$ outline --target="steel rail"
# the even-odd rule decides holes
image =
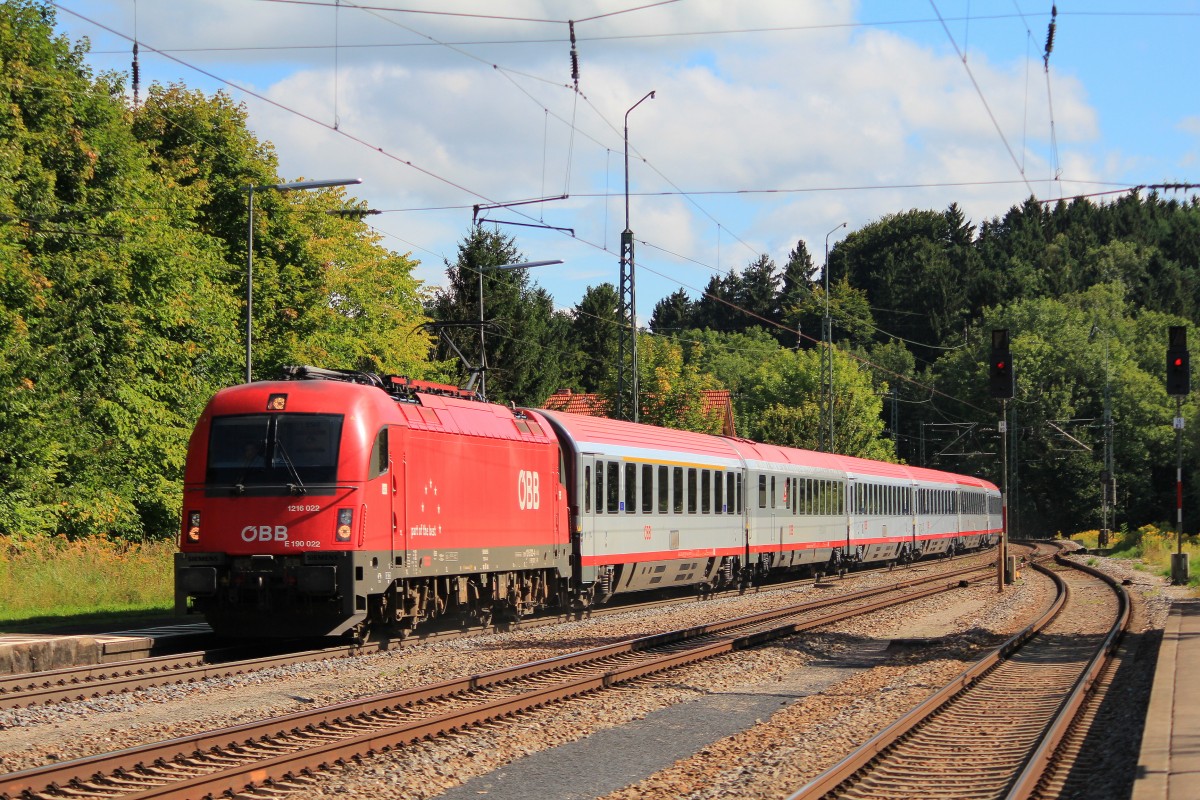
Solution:
[[[219,752],[257,750],[272,737],[320,736],[332,726],[368,724],[368,718],[401,714],[417,704],[503,686],[512,682],[585,666],[595,669],[606,659],[623,658],[657,648],[669,648],[673,651],[630,666],[607,667],[598,675],[562,680],[523,696],[474,704],[473,708],[320,744],[303,752],[274,755],[229,768],[230,775],[219,772],[143,790],[132,797],[193,797],[238,790],[269,781],[280,781],[333,762],[374,752],[549,703],[766,641],[962,586],[963,581],[946,583],[947,574],[913,579],[894,585],[675,631],[652,635],[468,677],[303,711],[225,729],[34,768],[0,777],[0,796],[11,798],[30,795],[55,796],[55,787],[72,787],[67,794],[77,796],[93,785],[98,794],[112,794],[114,787],[95,783],[115,774],[128,783],[139,769],[153,765],[163,770],[175,763]],[[782,620],[826,607],[857,602],[864,603],[812,619],[778,624]],[[687,641],[715,636],[722,638],[683,650]],[[986,580],[992,568],[985,566],[970,569]],[[897,598],[880,597],[915,587],[914,591]],[[749,627],[758,628],[738,636],[732,632]]]
[[[829,769],[789,796],[787,800],[806,800],[834,795],[839,788],[847,785],[859,773],[968,691],[987,675],[1014,655],[1061,613],[1070,596],[1069,587],[1061,577],[1035,561],[1034,568],[1048,575],[1055,583],[1057,592],[1055,600],[1041,617],[970,666],[936,692]],[[1112,652],[1129,618],[1128,596],[1116,582],[1103,576],[1117,596],[1120,610],[1113,625],[1076,681],[1073,689],[1060,704],[1051,721],[1044,729],[1037,748],[1026,757],[1004,797],[1010,800],[1027,797],[1036,787],[1043,773],[1040,768],[1048,762],[1066,730],[1083,697],[1102,671],[1106,657]],[[1059,564],[1100,576],[1099,572],[1065,560],[1059,555],[1054,556]]]
[[[432,631],[403,640],[389,639],[337,645],[296,652],[231,659],[229,655],[252,649],[247,647],[225,648],[215,651],[199,651],[105,664],[78,666],[49,671],[0,676],[0,710],[60,702],[78,701],[144,689],[249,673],[256,670],[329,659],[359,656],[391,650],[409,641],[425,642],[483,634],[496,628],[489,625],[456,630]],[[650,601],[633,605],[606,606],[575,612],[559,612],[518,622],[522,629],[562,623],[586,615],[589,619],[636,609],[670,607],[696,602],[694,597]],[[774,591],[817,584],[817,579],[808,578],[760,587]],[[709,595],[709,599],[740,594],[746,590],[729,589]],[[878,572],[857,573],[864,577]]]

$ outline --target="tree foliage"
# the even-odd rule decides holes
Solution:
[[[246,257],[245,185],[279,183],[273,153],[249,132],[245,112],[220,95],[211,98],[176,87],[151,87],[145,106],[128,108],[118,76],[93,76],[83,62],[87,51],[53,35],[54,11],[39,2],[9,2],[0,6],[0,55],[6,68],[0,124],[6,144],[0,153],[0,359],[0,532],[10,535],[106,533],[127,538],[172,537],[178,527],[183,459],[190,430],[209,395],[242,375],[241,317]],[[331,365],[425,370],[427,345],[410,332],[423,321],[410,261],[387,254],[361,224],[320,213],[341,200],[331,192],[308,197],[272,197],[255,219],[262,316],[255,314],[259,374],[270,375],[279,364],[319,356],[340,362]]]
[[[571,320],[567,314],[554,311],[552,297],[534,281],[526,269],[496,269],[525,261],[512,237],[475,225],[460,244],[457,262],[447,265],[448,285],[438,291],[428,308],[442,336],[439,354],[447,360],[460,353],[459,381],[465,383],[483,358],[487,398],[497,402],[536,405],[569,381],[573,352],[570,339]],[[480,352],[480,282],[482,286],[485,354]]]

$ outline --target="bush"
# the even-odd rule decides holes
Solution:
[[[0,537],[0,621],[12,621],[45,616],[61,616],[135,610],[165,610],[173,603],[173,556],[176,546],[173,541],[136,543],[100,536],[69,540],[65,536]]]

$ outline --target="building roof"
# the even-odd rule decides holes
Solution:
[[[608,416],[608,403],[596,393],[573,392],[570,388],[556,392],[548,397],[541,408],[598,417]],[[722,424],[721,434],[728,436],[736,436],[731,392],[727,390],[701,390],[703,398],[703,410],[707,413],[720,413]]]

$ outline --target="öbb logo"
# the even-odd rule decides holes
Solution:
[[[540,474],[535,471],[521,470],[518,475],[517,487],[518,502],[520,510],[537,510],[540,506]]]
[[[249,525],[242,529],[241,534],[242,539],[246,542],[251,542],[288,541],[287,526],[275,526],[263,525],[261,526]]]

